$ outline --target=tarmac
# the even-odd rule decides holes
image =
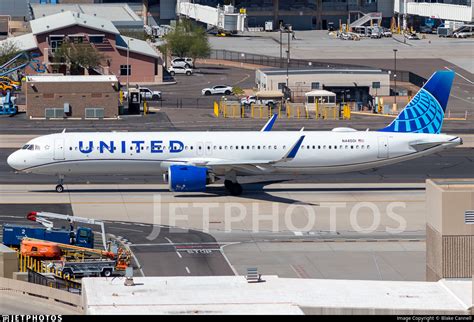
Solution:
[[[425,212],[423,184],[275,184],[265,187],[264,191],[252,190],[242,197],[234,197],[209,193],[183,194],[169,192],[166,185],[67,185],[65,193],[59,194],[52,191],[50,186],[34,184],[22,185],[7,184],[0,187],[0,222],[26,223],[25,216],[30,211],[51,211],[104,220],[107,233],[115,235],[134,252],[141,276],[165,276],[244,275],[248,266],[258,266],[264,273],[295,278],[351,278],[383,280],[424,280],[424,260]]]

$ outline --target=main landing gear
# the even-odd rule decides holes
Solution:
[[[56,185],[55,190],[58,193],[62,193],[64,190],[63,184],[64,180],[64,176],[59,176],[58,181],[58,185]]]
[[[230,180],[225,180],[224,183],[224,185],[227,190],[231,195],[236,196],[241,195],[243,190],[241,185],[237,182],[234,182]]]

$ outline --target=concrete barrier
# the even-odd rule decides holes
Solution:
[[[64,291],[44,286],[12,279],[0,277],[0,290],[7,290],[21,293],[25,295],[36,296],[41,297],[48,300],[52,302],[56,305],[60,305],[66,308],[71,309],[77,312],[82,314],[84,312],[83,309],[82,297],[79,295]]]
[[[0,277],[13,278],[13,273],[18,271],[18,263],[17,252],[10,248],[2,244],[0,244]]]

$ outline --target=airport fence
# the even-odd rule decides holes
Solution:
[[[47,276],[28,268],[28,282],[53,288],[61,290],[80,295],[81,293],[81,283],[69,280],[62,280],[50,275]]]
[[[320,119],[337,120],[341,119],[346,120],[350,120],[351,116],[351,108],[348,104],[337,106],[320,106],[317,104],[308,108],[305,104],[288,102],[284,104],[280,103],[269,106],[261,104],[251,104],[247,107],[236,102],[230,102],[223,100],[220,101],[215,101],[213,105],[213,113],[215,117],[232,118],[258,118],[262,119],[270,118],[272,115],[277,114],[279,118],[308,119]]]
[[[312,60],[298,59],[290,59],[289,65],[287,62],[287,58],[256,54],[252,54],[243,52],[227,50],[213,50],[212,49],[208,59],[224,60],[242,63],[258,65],[281,68],[287,68],[287,64],[289,68],[359,68],[365,66],[350,64],[341,64],[337,63]],[[397,81],[409,82],[419,87],[423,86],[427,79],[416,74],[410,71],[397,70]],[[390,72],[390,79],[394,81],[394,73]],[[387,71],[389,70],[381,69]]]

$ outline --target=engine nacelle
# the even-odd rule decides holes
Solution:
[[[206,185],[208,182],[208,169],[203,167],[199,167],[186,165],[170,165],[168,172],[168,176],[169,190],[177,192],[200,192],[206,190]]]

